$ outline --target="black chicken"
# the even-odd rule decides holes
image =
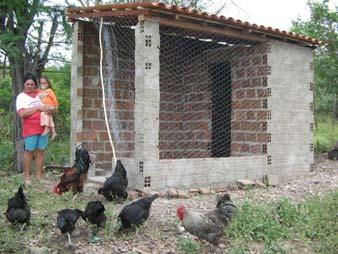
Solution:
[[[89,222],[98,226],[99,227],[104,227],[106,222],[105,208],[103,204],[99,201],[90,201],[92,202],[88,202],[84,212],[84,215],[83,219],[86,220],[88,219]]]
[[[120,213],[118,217],[118,220],[120,220],[122,224],[120,228],[119,227],[119,231],[122,231],[129,228],[133,226],[138,226],[140,225],[147,220],[150,214],[150,210],[152,203],[155,199],[159,197],[159,194],[155,194],[150,197],[148,197],[142,198],[131,203],[125,206]]]
[[[26,224],[27,227],[28,226],[30,222],[31,212],[29,207],[25,196],[23,192],[23,186],[21,185],[18,190],[14,197],[13,197],[8,200],[8,205],[6,213],[6,216],[9,222],[13,224],[22,224],[22,225],[21,232]]]
[[[84,216],[82,211],[78,209],[73,209],[75,210],[69,209],[64,209],[58,212],[57,222],[57,226],[60,230],[62,234],[63,234],[67,233],[68,239],[70,246],[72,246],[70,235],[74,230],[75,229],[75,225],[79,217],[83,217]]]
[[[112,175],[112,176],[107,179],[104,183],[103,187],[98,190],[98,194],[100,194],[104,196],[108,201],[111,201],[116,200],[117,202],[121,202],[121,199],[126,199],[128,196],[126,189],[128,185],[127,173],[121,161],[117,160],[116,166]]]

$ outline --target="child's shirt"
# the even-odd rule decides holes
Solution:
[[[57,107],[59,105],[55,94],[53,90],[49,88],[50,89],[40,90],[39,92],[40,94],[44,94],[47,96],[44,96],[41,100],[44,105],[52,106]]]

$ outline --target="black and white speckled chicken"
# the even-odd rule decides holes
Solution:
[[[22,224],[22,225],[21,232],[26,224],[27,227],[28,226],[30,222],[31,212],[29,207],[27,201],[25,194],[23,192],[23,186],[21,185],[18,189],[18,190],[14,197],[13,197],[8,200],[8,204],[6,212],[6,216],[9,222],[13,224]]]
[[[210,211],[204,213],[191,210],[192,209],[187,209],[183,206],[180,206],[177,210],[177,214],[178,218],[182,221],[183,226],[186,231],[198,237],[214,244],[216,244],[219,240],[223,234],[225,226],[226,226],[236,213],[236,207],[231,200],[229,195],[226,194],[218,200],[216,208]]]

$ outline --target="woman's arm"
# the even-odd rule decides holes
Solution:
[[[31,108],[23,109],[19,110],[18,115],[23,118],[27,117],[38,111],[43,111],[49,113],[50,113],[51,110],[50,107],[43,105],[39,106],[36,106]]]

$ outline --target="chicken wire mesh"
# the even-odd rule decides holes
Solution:
[[[195,158],[201,158],[258,155],[264,153],[266,138],[266,123],[267,109],[265,105],[266,89],[266,76],[268,72],[266,57],[267,49],[266,45],[261,45],[240,39],[217,36],[210,34],[164,26],[160,26],[160,122],[159,139],[160,159]]]
[[[102,78],[105,94],[105,100],[110,133],[112,137],[117,158],[129,158],[133,157],[134,143],[134,99],[135,85],[134,87],[135,71],[134,57],[135,51],[135,26],[137,19],[133,16],[126,16],[122,17],[117,17],[105,18],[101,26],[101,19],[96,19],[94,23],[98,34],[101,29],[102,61]]]
[[[160,89],[159,140],[159,159],[199,158],[204,158],[257,155],[266,153],[269,136],[267,132],[267,120],[270,114],[268,110],[267,99],[269,92],[267,85],[267,76],[270,70],[267,61],[268,46],[245,40],[166,26],[160,26],[160,64],[159,79]],[[134,16],[105,18],[102,28],[103,62],[103,78],[110,128],[114,141],[117,157],[133,157],[134,148],[135,68],[135,28],[137,21]],[[151,41],[151,35],[146,35],[145,43]],[[100,20],[96,20],[96,28],[100,29]]]

